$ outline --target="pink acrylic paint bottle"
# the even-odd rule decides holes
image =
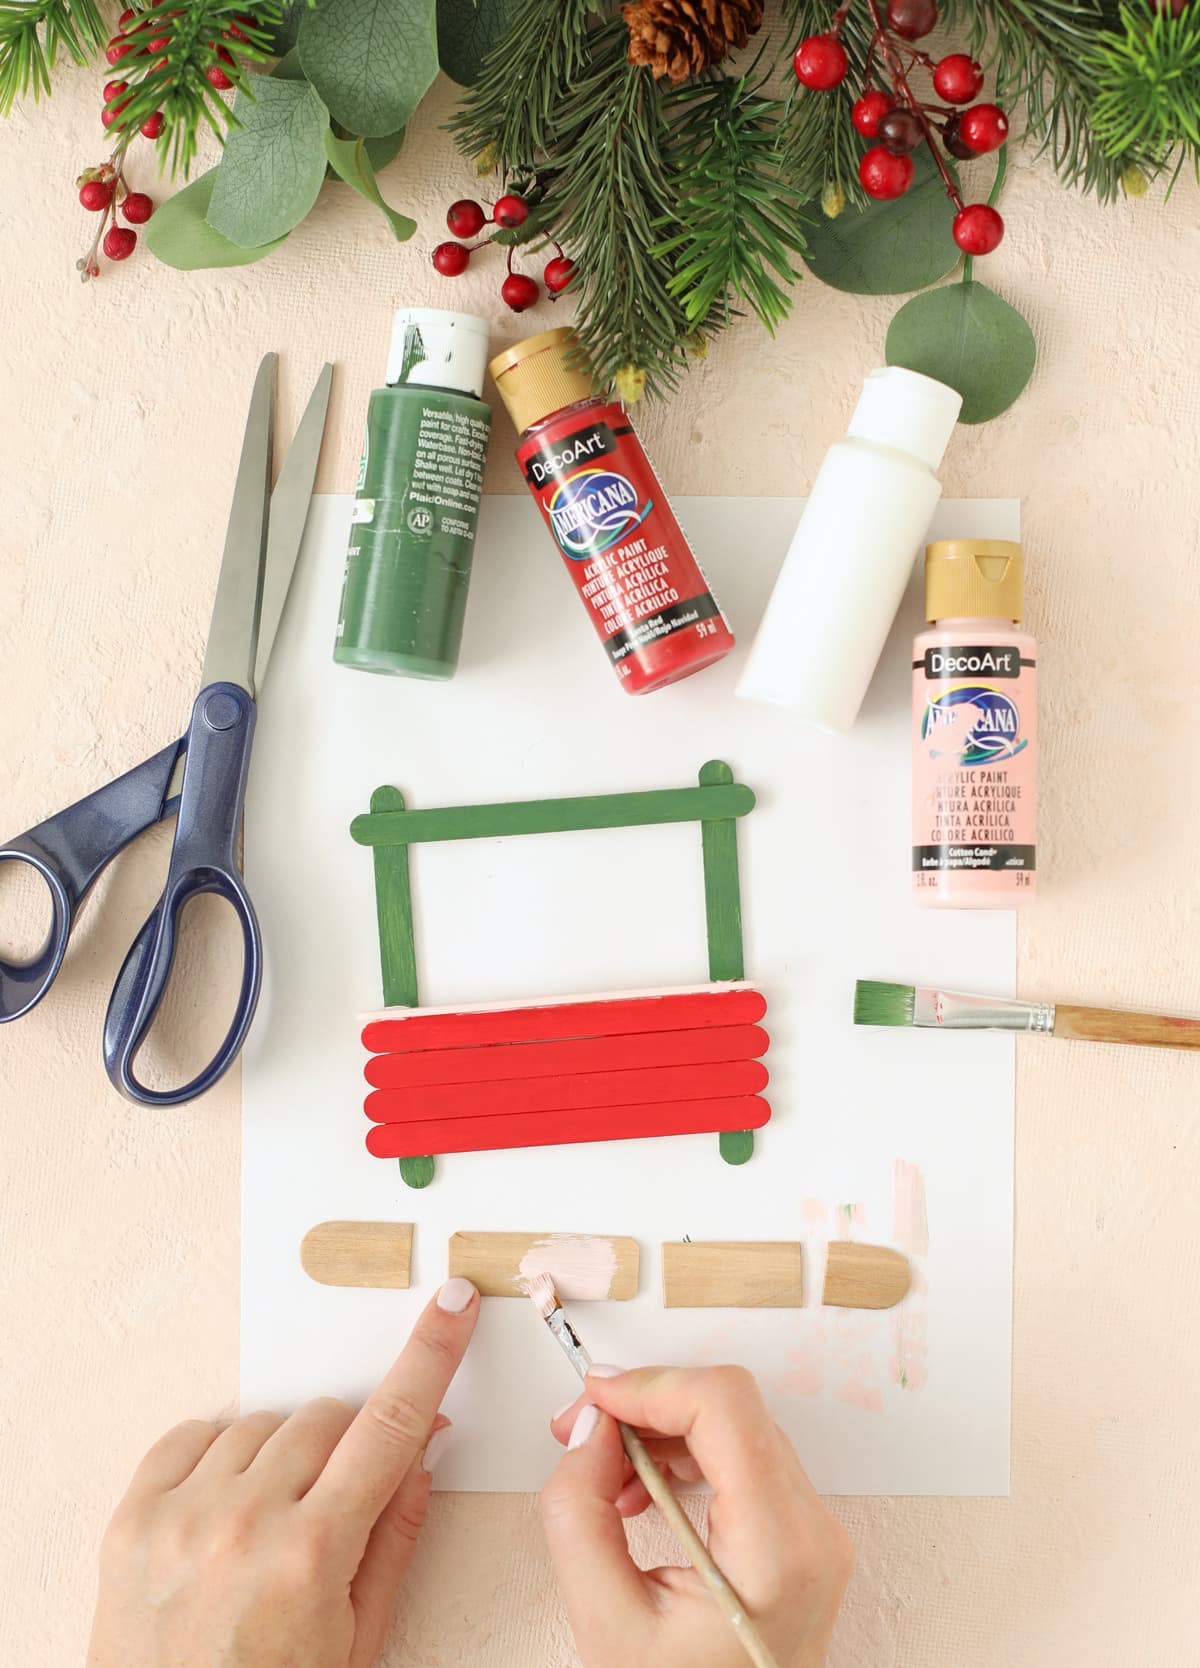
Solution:
[[[956,908],[1014,908],[1034,896],[1036,869],[1036,642],[1017,628],[1023,613],[1023,558],[1020,545],[1011,541],[955,539],[929,544],[925,554],[926,617],[932,625],[914,640],[912,700],[913,752],[913,813],[912,858],[914,901],[923,906]]]

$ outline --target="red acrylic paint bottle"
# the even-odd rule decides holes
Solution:
[[[516,457],[625,691],[643,694],[686,677],[726,656],[735,641],[623,406],[595,393],[593,381],[581,364],[575,331],[561,327],[532,337],[496,356],[489,368],[520,437]]]

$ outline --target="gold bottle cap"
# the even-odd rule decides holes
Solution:
[[[560,327],[530,337],[495,356],[489,363],[489,369],[505,407],[519,435],[533,424],[565,407],[593,397],[597,391],[592,377],[579,359],[579,346],[576,332],[568,327]]]
[[[952,539],[933,542],[926,547],[925,568],[925,613],[928,621],[951,618],[989,618],[1019,622],[1023,615],[1023,554],[1021,545],[1014,541],[990,539]]]

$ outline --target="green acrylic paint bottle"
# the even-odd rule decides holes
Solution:
[[[452,678],[458,662],[492,410],[480,397],[487,359],[488,325],[481,317],[436,309],[416,308],[396,312],[385,386],[372,392],[351,528],[334,655],[335,661],[364,671],[430,679]]]

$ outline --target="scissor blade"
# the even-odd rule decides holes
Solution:
[[[333,371],[332,364],[327,363],[318,379],[294,437],[271,498],[266,560],[262,591],[254,677],[256,689],[261,689],[281,617],[286,603],[307,520],[324,433]]]
[[[232,682],[254,695],[254,666],[267,535],[273,431],[274,392],[277,355],[271,352],[263,358],[255,380],[229,520],[203,671],[203,687],[216,682]]]

